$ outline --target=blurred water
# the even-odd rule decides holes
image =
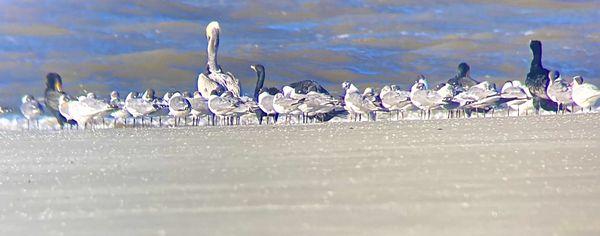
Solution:
[[[42,96],[44,75],[51,70],[62,74],[67,92],[78,94],[84,89],[107,95],[111,90],[128,91],[153,87],[159,91],[174,90],[194,90],[197,73],[204,71],[206,41],[203,28],[210,21],[217,20],[221,23],[220,62],[225,70],[233,72],[242,82],[244,91],[249,93],[256,79],[249,64],[262,63],[267,67],[267,85],[277,85],[303,79],[313,79],[323,82],[330,90],[339,91],[341,81],[350,80],[361,86],[376,86],[389,83],[407,85],[413,82],[417,73],[423,73],[435,83],[449,78],[462,60],[471,63],[473,75],[478,79],[498,82],[508,79],[523,79],[528,70],[530,55],[527,41],[540,38],[544,44],[544,62],[546,67],[560,70],[567,77],[582,75],[597,84],[600,37],[600,4],[596,1],[479,1],[464,1],[452,4],[441,1],[281,1],[165,1],[155,0],[133,1],[68,1],[30,1],[0,0],[0,106],[15,106],[24,92]]]

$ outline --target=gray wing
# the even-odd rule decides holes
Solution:
[[[508,87],[501,93],[501,97],[504,98],[510,98],[523,99],[527,99],[528,97],[525,91],[522,89],[518,87]]]
[[[259,107],[266,113],[274,113],[275,111],[273,107],[273,100],[274,96],[270,95],[271,96],[266,96],[259,100]]]
[[[63,93],[53,90],[47,90],[45,93],[45,102],[46,106],[55,111],[58,111],[59,109],[59,99],[62,94],[63,96]]]
[[[173,98],[169,101],[169,107],[174,110],[177,111],[183,111],[188,110],[192,107],[191,106],[187,99],[178,96]]]
[[[213,81],[215,82],[227,91],[232,91],[233,95],[239,97],[240,95],[240,85],[238,80],[229,72],[225,73],[216,72],[208,74],[208,78]]]
[[[225,88],[223,87],[218,83],[210,78],[206,74],[202,73],[198,76],[198,90],[204,98],[208,99],[213,91],[225,91]],[[220,95],[220,92],[216,94]]]
[[[20,109],[23,115],[27,118],[34,118],[42,114],[43,111],[41,105],[36,101],[29,101],[31,102],[27,102],[21,105]]]

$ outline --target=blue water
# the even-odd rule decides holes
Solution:
[[[112,89],[122,92],[154,88],[160,92],[168,90],[194,90],[197,74],[204,70],[206,41],[203,28],[212,20],[221,22],[220,62],[225,70],[233,72],[242,82],[244,91],[249,92],[256,78],[249,64],[262,63],[267,69],[267,85],[273,86],[304,79],[318,80],[335,92],[341,90],[340,82],[350,80],[363,87],[393,83],[408,86],[420,72],[424,74],[435,84],[452,76],[458,63],[464,61],[470,64],[474,78],[499,82],[509,79],[524,79],[530,60],[528,40],[541,39],[544,46],[544,63],[546,67],[559,70],[565,76],[581,75],[598,85],[600,34],[600,4],[596,1],[511,1],[500,3],[469,1],[459,4],[440,1],[172,1],[149,0],[141,1],[30,1],[0,0],[0,106],[16,106],[24,93],[42,96],[44,75],[51,71],[61,73],[67,92],[80,94],[84,89],[107,95]]]

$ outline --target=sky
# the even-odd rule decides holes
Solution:
[[[221,24],[219,62],[224,70],[232,72],[242,83],[242,92],[251,95],[257,77],[249,65],[259,63],[266,67],[266,86],[281,86],[287,83],[307,79],[317,80],[334,92],[341,92],[341,82],[348,80],[363,88],[367,86],[380,87],[386,84],[398,84],[407,89],[419,74],[424,74],[433,84],[451,78],[460,62],[470,63],[474,78],[500,83],[506,80],[524,80],[531,58],[527,42],[532,39],[542,40],[544,49],[543,63],[547,68],[556,69],[569,79],[580,74],[587,80],[600,86],[598,62],[600,58],[600,3],[596,1],[499,1],[471,0],[447,2],[426,0],[306,1],[243,1],[141,0],[137,1],[107,0],[62,0],[50,1],[28,0],[0,0],[0,106],[17,106],[24,93],[43,97],[45,74],[55,71],[62,76],[66,92],[77,95],[90,90],[102,97],[107,97],[110,91],[116,90],[123,94],[152,87],[160,93],[173,90],[192,91],[196,88],[197,75],[206,69],[206,47],[205,26],[213,20]]]

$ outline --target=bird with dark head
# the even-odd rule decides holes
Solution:
[[[264,65],[259,64],[255,64],[250,66],[252,70],[256,71],[257,77],[257,81],[254,92],[254,100],[260,105],[261,103],[260,94],[264,92],[268,92],[268,95],[273,96],[281,91],[274,87],[269,87],[265,88],[264,85],[265,76],[266,74]],[[262,124],[264,116],[270,115],[261,109],[256,109],[255,113],[257,117],[259,124]],[[274,114],[274,119],[276,122],[279,114]]]
[[[558,104],[553,101],[548,97],[546,92],[547,88],[548,80],[548,75],[550,71],[544,68],[542,64],[542,45],[540,41],[536,40],[532,40],[530,43],[530,47],[532,54],[532,59],[529,72],[526,77],[525,84],[529,89],[534,98],[533,97],[534,106],[538,111],[540,107],[541,109],[549,111],[554,111],[558,109]]]
[[[62,79],[60,75],[56,73],[52,72],[47,74],[45,84],[46,84],[45,97],[45,104],[49,112],[56,118],[58,123],[61,128],[62,128],[66,122],[74,126],[75,122],[73,120],[68,122],[66,118],[60,113],[59,108],[59,98],[63,95],[65,95],[62,85]]]
[[[470,67],[467,63],[463,62],[458,65],[457,70],[457,74],[448,80],[446,83],[447,84],[451,85],[455,91],[453,92],[457,93],[462,92],[467,90],[471,87],[479,83],[479,82],[474,79],[470,76]],[[438,90],[442,88],[445,84],[438,84],[434,89],[434,90]]]

